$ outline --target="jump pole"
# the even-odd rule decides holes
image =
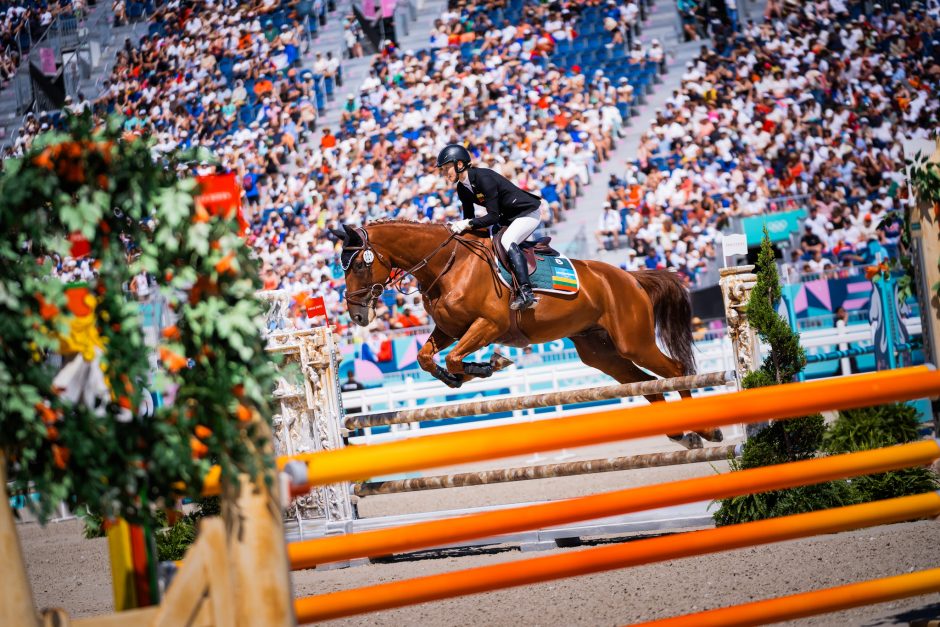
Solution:
[[[621,490],[535,505],[486,512],[340,536],[330,536],[288,544],[288,554],[292,569],[310,568],[323,563],[398,553],[505,534],[701,501],[774,490],[928,464],[940,457],[940,440],[925,440],[914,443],[728,473]]]
[[[924,494],[693,532],[638,540],[633,542],[487,566],[302,598],[294,601],[298,623],[317,622],[374,611],[564,578],[805,537],[940,515],[940,493],[930,492]]]
[[[347,417],[344,424],[348,429],[353,430],[371,427],[486,414],[608,400],[725,385],[734,381],[734,372],[714,372],[703,374],[599,387],[553,392],[527,396],[482,400],[458,404],[434,406]]]
[[[723,461],[737,455],[735,444],[715,447],[589,460],[473,472],[356,484],[352,492],[359,497],[375,495],[471,486],[579,475],[706,462]]]
[[[940,591],[940,568],[938,568],[792,595],[654,621],[635,624],[634,627],[742,627],[764,625],[879,603]]]
[[[305,484],[320,485],[349,480],[356,481],[372,476],[417,470],[594,444],[680,432],[705,430],[731,423],[739,424],[803,416],[821,411],[850,409],[890,402],[937,396],[940,392],[940,374],[927,365],[827,380],[788,384],[747,390],[731,394],[687,399],[677,403],[658,403],[633,409],[618,409],[583,415],[434,435],[383,444],[351,447],[277,459],[278,467],[283,470],[291,460],[303,462],[286,468],[295,487]],[[214,488],[207,479],[206,491],[211,494]]]

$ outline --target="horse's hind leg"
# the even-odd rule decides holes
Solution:
[[[587,335],[568,338],[574,343],[580,357],[585,364],[600,370],[612,377],[620,383],[628,383],[652,380],[656,377],[639,368],[636,364],[620,355],[609,335],[604,330]],[[687,434],[682,433],[667,435],[670,439],[688,448],[701,448],[702,444],[701,439],[698,434],[691,432]],[[666,400],[663,394],[649,394],[644,397],[652,403]],[[702,435],[710,441],[715,436],[717,442],[721,440],[721,432],[717,430],[717,434],[709,432]],[[679,393],[684,397],[691,396],[687,390]]]

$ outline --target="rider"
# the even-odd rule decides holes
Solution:
[[[498,224],[506,227],[502,240],[507,252],[511,270],[518,286],[518,292],[510,307],[514,310],[524,310],[534,306],[538,302],[532,291],[525,258],[519,246],[536,230],[540,222],[540,197],[520,189],[495,171],[484,168],[470,167],[471,156],[466,148],[458,144],[449,144],[441,151],[437,159],[437,167],[442,169],[445,177],[455,185],[462,204],[464,219],[451,224],[450,228],[456,235],[471,229],[486,228]],[[474,217],[474,204],[485,206],[487,214],[481,217]]]

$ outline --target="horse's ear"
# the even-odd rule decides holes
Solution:
[[[339,240],[344,242],[345,245],[348,237],[345,231],[341,229],[330,229],[330,233]]]
[[[357,245],[362,243],[362,239],[358,232],[351,226],[347,224],[342,224],[343,229],[345,232],[346,237],[344,238],[344,242],[348,245]]]

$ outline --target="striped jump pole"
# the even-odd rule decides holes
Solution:
[[[356,496],[362,497],[376,495],[501,483],[599,473],[706,462],[726,461],[737,454],[737,445],[720,446],[696,449],[550,464],[413,478],[408,479],[371,482],[356,484],[353,491]]]
[[[814,591],[765,600],[665,619],[635,624],[634,627],[744,627],[764,625],[926,594],[940,591],[940,568],[937,568]]]
[[[425,407],[347,417],[345,423],[347,429],[353,430],[384,425],[401,424],[448,418],[461,417],[607,400],[726,385],[734,380],[734,372],[714,372],[696,375],[566,391],[552,392],[528,396],[481,400],[465,403]]]
[[[292,569],[310,568],[323,563],[398,553],[517,532],[700,501],[774,490],[928,464],[940,457],[940,443],[936,440],[927,440],[914,443],[747,470],[627,489],[564,500],[468,515],[346,535],[323,537],[287,545]]]
[[[940,374],[927,365],[828,380],[794,383],[747,390],[735,393],[687,399],[679,403],[658,403],[632,409],[617,409],[588,414],[435,435],[382,444],[350,447],[277,459],[278,466],[289,474],[295,489],[302,485],[323,485],[343,481],[358,481],[368,477],[610,442],[687,431],[701,431],[732,423],[750,423],[803,416],[821,411],[850,409],[885,403],[940,395]],[[205,489],[210,494],[218,489],[207,476]]]
[[[776,542],[940,515],[940,493],[930,492],[924,494],[693,532],[643,539],[632,542],[457,571],[301,598],[295,601],[295,612],[299,623],[317,622],[369,612],[547,581]]]

